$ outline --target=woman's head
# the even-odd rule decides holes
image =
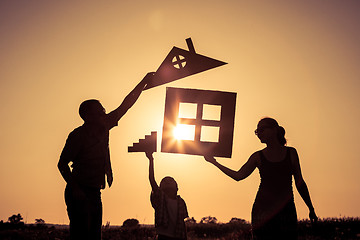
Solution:
[[[255,133],[259,138],[261,141],[266,143],[266,131],[272,131],[276,134],[276,138],[281,145],[286,145],[287,141],[285,137],[285,130],[281,125],[280,127],[278,123],[275,119],[267,117],[260,120],[255,131]]]

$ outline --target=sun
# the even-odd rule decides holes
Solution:
[[[195,125],[177,124],[173,131],[174,138],[177,140],[194,140],[195,132]]]

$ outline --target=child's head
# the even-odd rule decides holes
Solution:
[[[160,189],[166,194],[170,197],[176,197],[177,195],[178,187],[177,182],[174,180],[175,179],[169,176],[167,176],[163,178],[160,183]]]

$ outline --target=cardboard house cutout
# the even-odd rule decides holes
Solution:
[[[178,153],[198,155],[208,155],[220,157],[231,157],[232,153],[233,133],[235,113],[236,93],[215,91],[191,89],[173,88],[167,88],[166,93],[164,119],[162,136],[161,151],[169,153]],[[193,130],[193,136],[189,138],[180,140],[175,138],[174,133],[180,124]],[[186,104],[193,109],[186,113],[185,116],[181,113],[181,104]],[[207,132],[211,132],[214,137],[206,138]],[[209,109],[215,110],[215,115],[208,114]]]
[[[195,51],[191,38],[186,39],[189,50],[186,50],[175,47],[174,46],[165,59],[159,67],[155,73],[152,82],[149,82],[145,88],[145,90],[177,80],[194,74],[227,64],[227,63],[211,58],[198,54]]]
[[[233,134],[235,113],[236,93],[193,89],[171,88],[167,88],[166,93],[165,110],[161,148],[161,152],[200,155],[208,155],[220,157],[231,157],[232,153]],[[161,85],[204,71],[227,64],[227,63],[201,55],[196,53],[191,38],[186,39],[189,50],[173,47],[154,75],[151,82],[146,85],[145,90]],[[144,139],[140,139],[139,142],[128,147],[128,152],[156,152],[157,148],[157,132],[151,132],[151,135],[146,135]],[[182,115],[184,106],[190,107],[191,111],[190,116]],[[178,133],[182,134],[186,132],[190,132],[190,136],[176,136]],[[215,111],[215,115],[207,113]]]

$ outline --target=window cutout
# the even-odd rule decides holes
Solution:
[[[219,127],[207,126],[201,126],[201,132],[200,141],[203,142],[219,142],[219,132],[220,128]]]
[[[167,88],[166,93],[164,117],[163,129],[162,134],[161,151],[168,153],[175,153],[199,155],[210,155],[218,157],[226,157],[230,158],[232,154],[232,149],[234,125],[236,98],[236,93],[205,90],[191,89]],[[174,136],[174,128],[177,124],[190,125],[194,133],[194,137],[179,137],[192,140],[176,140]],[[212,119],[203,119],[203,108],[204,104],[210,105],[221,106],[221,108],[215,107],[219,109],[216,116],[208,116],[206,109],[204,116]],[[194,110],[189,112],[183,113],[187,107]],[[218,118],[220,113],[220,120],[213,120]]]
[[[195,125],[179,124],[177,124],[173,131],[174,136],[176,140],[194,140],[195,132]]]
[[[173,66],[178,69],[184,68],[186,64],[186,60],[184,56],[180,55],[176,55],[178,56],[173,57],[172,62]]]
[[[179,105],[179,113],[178,117],[181,118],[185,118],[196,119],[197,111],[197,104],[192,103],[188,103],[180,102]]]
[[[202,119],[205,120],[211,120],[220,121],[221,119],[221,106],[219,105],[214,105],[204,104],[203,107]]]

